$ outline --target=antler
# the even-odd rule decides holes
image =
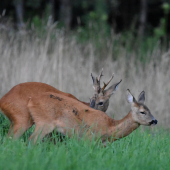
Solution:
[[[98,82],[100,82],[100,80],[103,75],[102,72],[103,74],[103,67],[101,73],[98,78]],[[96,78],[97,80],[97,77]]]
[[[101,90],[102,93],[103,91],[109,83],[110,83],[114,76],[114,73],[113,73],[109,81],[105,84],[105,82],[103,82],[104,84],[103,88]]]
[[[93,83],[93,87],[94,87],[96,93],[100,93],[100,88],[101,90],[100,85],[100,80],[103,75],[102,72],[103,74],[103,67],[102,70],[99,76],[98,75],[98,79],[96,76],[96,80],[93,76],[91,72],[91,75]]]

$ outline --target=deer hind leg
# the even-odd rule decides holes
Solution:
[[[51,124],[36,124],[35,130],[31,136],[30,136],[29,140],[33,140],[34,145],[35,144],[37,140],[37,139],[41,139],[46,135],[53,131],[55,127],[56,126],[54,126]]]
[[[27,119],[21,119],[23,120],[18,119],[17,120],[12,122],[9,129],[7,137],[8,135],[8,137],[12,136],[14,140],[15,139],[16,139],[23,135],[23,133],[33,125],[33,120],[30,119],[30,121]]]
[[[32,119],[30,114],[28,110],[25,106],[21,107],[12,105],[10,108],[9,105],[6,105],[0,108],[2,113],[7,117],[10,121],[11,122],[10,127],[8,131],[7,137],[13,137],[14,139],[18,138],[29,128],[33,125],[33,119]]]
[[[16,123],[18,124],[14,124],[14,126],[13,130],[14,128],[13,132],[14,130],[13,138],[16,139],[23,135],[26,131],[27,130],[31,127],[32,127],[33,123],[33,122],[31,119],[30,121],[24,120],[26,121],[18,122]]]
[[[12,136],[13,132],[13,122],[12,124],[11,122],[10,127],[8,131],[7,137],[8,137]]]

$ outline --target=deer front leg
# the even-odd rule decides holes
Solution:
[[[51,124],[36,124],[35,130],[31,136],[30,135],[29,140],[33,140],[34,145],[35,144],[38,138],[39,139],[41,140],[44,136],[53,131],[55,127]]]

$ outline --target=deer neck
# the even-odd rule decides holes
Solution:
[[[126,136],[130,134],[131,133],[140,126],[139,124],[134,121],[132,115],[131,111],[130,111],[127,116],[126,115],[123,119],[119,120],[112,121],[112,125],[109,131],[109,132],[110,139],[108,139],[114,141],[116,140]]]

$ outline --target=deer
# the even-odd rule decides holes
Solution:
[[[104,85],[101,89],[100,84],[100,80],[103,75],[102,72],[103,72],[103,68],[102,71],[98,78],[97,77],[95,78],[92,74],[91,72],[91,75],[92,79],[93,87],[95,91],[94,95],[90,99],[90,107],[96,109],[96,110],[100,110],[104,112],[106,112],[106,109],[107,111],[109,105],[109,101],[110,97],[114,94],[117,89],[118,85],[120,84],[122,80],[121,79],[118,83],[114,84],[111,86],[106,90],[105,91],[106,86],[110,83],[114,76],[114,72],[112,75],[110,79],[107,83],[103,82],[104,84]]]
[[[12,136],[15,139],[19,138],[22,134],[34,124],[34,122],[31,116],[27,107],[28,102],[30,97],[38,96],[42,93],[47,92],[51,92],[65,96],[66,96],[75,100],[79,101],[77,98],[71,94],[67,93],[65,93],[47,84],[39,82],[25,82],[27,83],[22,83],[15,86],[6,94],[0,99],[0,112],[4,114],[10,121],[10,127],[7,135],[8,137]],[[102,102],[102,106],[94,109],[108,110],[107,109],[105,103],[106,101],[108,104],[108,101],[111,95],[109,92],[113,94],[116,90],[121,81],[115,84],[113,84],[107,91],[106,89],[102,96],[96,96],[99,94],[95,93],[94,95],[95,95],[97,100],[95,101],[97,102],[101,101]],[[100,79],[102,75],[103,69],[102,70],[102,71],[98,78],[96,78],[93,84],[95,88],[100,88]],[[89,103],[85,103],[87,102],[80,101],[82,103],[88,106],[94,107]],[[97,91],[96,89],[94,90]]]
[[[62,133],[60,134],[67,135],[70,139],[75,133],[79,137],[86,136],[84,137],[91,140],[94,138],[96,140],[100,138],[104,146],[106,146],[107,142],[113,142],[118,139],[120,139],[127,136],[135,130],[141,125],[149,126],[156,125],[158,121],[154,118],[147,106],[144,104],[145,100],[145,93],[143,90],[139,95],[138,102],[131,93],[129,89],[127,89],[127,100],[131,107],[131,109],[127,115],[123,119],[119,120],[115,120],[102,111],[93,109],[72,98],[70,98],[61,94],[48,92],[39,95],[29,99],[27,107],[35,123],[35,129],[31,136],[29,137],[29,141],[31,141],[35,144],[37,141],[37,139],[41,139],[47,134],[56,129],[56,131]]]

